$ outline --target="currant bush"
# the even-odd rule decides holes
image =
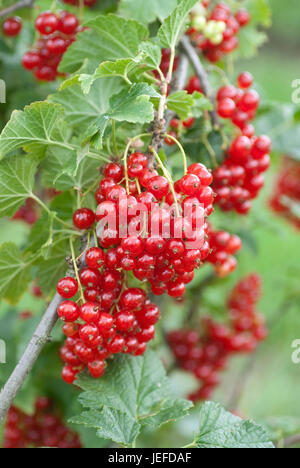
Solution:
[[[3,448],[19,448],[40,448],[44,447],[55,448],[81,448],[81,444],[79,436],[68,428],[64,423],[55,409],[54,404],[48,397],[38,397],[35,402],[35,412],[31,415],[27,414],[15,407],[11,407],[8,413],[5,425],[4,433]]]
[[[179,367],[192,374],[200,383],[200,388],[188,397],[195,401],[209,399],[220,382],[221,373],[226,369],[229,359],[236,354],[253,352],[261,341],[265,340],[267,336],[267,330],[264,319],[257,311],[257,304],[261,297],[262,289],[261,279],[257,274],[252,274],[242,280],[237,284],[228,300],[228,320],[224,323],[215,322],[211,317],[204,317],[200,326],[196,328],[181,329],[170,332],[167,338],[173,354]]]

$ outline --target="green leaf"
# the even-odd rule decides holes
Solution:
[[[167,108],[175,112],[179,116],[181,120],[186,120],[190,115],[192,107],[194,104],[194,100],[192,96],[193,95],[188,94],[187,91],[180,91],[173,93],[168,97],[167,102]]]
[[[139,50],[144,54],[144,63],[146,64],[153,69],[157,69],[160,67],[162,55],[160,46],[157,44],[151,41],[145,41],[140,44]]]
[[[27,288],[31,280],[30,265],[22,257],[22,255],[18,247],[13,242],[8,242],[0,245],[0,297],[4,297],[13,304],[16,304]]]
[[[75,174],[72,174],[72,167],[74,170],[74,162],[71,155],[67,152],[54,150],[50,149],[48,153],[47,158],[43,161],[41,166],[43,170],[42,177],[43,184],[48,187],[53,187],[59,190],[65,191],[76,187],[78,190],[83,191],[95,183],[95,179],[100,162],[94,159],[88,157],[84,157],[79,164]]]
[[[102,15],[84,24],[88,29],[78,35],[76,40],[64,55],[63,59],[60,66],[60,71],[68,73],[74,73],[86,62],[88,72],[93,72],[102,61],[113,60],[135,57],[137,54],[139,45],[143,39],[147,39],[149,33],[145,27],[133,20],[127,20],[112,14],[104,16]]]
[[[262,427],[251,421],[244,420],[226,411],[218,404],[211,402],[207,402],[202,405],[200,412],[200,426],[194,442],[197,448],[274,448],[268,433]]]
[[[65,109],[65,120],[69,125],[73,126],[81,132],[84,132],[92,122],[109,109],[109,101],[112,95],[120,93],[123,86],[119,78],[102,78],[93,85],[88,95],[84,94],[79,83],[50,96],[50,101],[60,104]]]
[[[88,427],[97,428],[97,433],[98,437],[110,440],[114,440],[116,443],[127,446],[131,446],[138,436],[140,431],[140,425],[132,418],[127,415],[127,414],[115,409],[106,407],[99,411],[94,409],[84,413],[71,419],[72,423],[84,425]]]
[[[32,193],[34,182],[34,178],[37,168],[37,162],[24,155],[14,156],[5,159],[0,162],[0,217],[14,215],[18,209],[22,206],[25,201]]]
[[[77,384],[84,390],[79,399],[82,405],[89,410],[79,417],[72,418],[73,423],[83,423],[96,428],[100,437],[107,437],[116,442],[126,446],[131,445],[137,437],[144,425],[159,425],[182,418],[193,405],[188,401],[172,397],[172,391],[164,369],[160,360],[152,351],[148,351],[143,357],[121,356],[116,357],[109,365],[105,375],[100,380],[94,380],[86,374],[80,374]]]
[[[25,107],[24,111],[14,111],[9,122],[8,122],[0,136],[0,155],[2,157],[18,148],[22,148],[28,151],[31,149],[38,149],[46,145],[53,144],[57,137],[54,137],[55,132],[59,129],[59,122],[63,115],[63,110],[61,106],[46,102],[37,102]]]
[[[121,14],[127,18],[131,18],[136,20],[143,24],[149,24],[153,22],[157,19],[162,21],[170,14],[177,4],[177,0],[135,0],[121,0],[119,8]]]
[[[102,62],[93,75],[83,74],[78,79],[81,84],[82,89],[84,94],[88,94],[94,82],[98,79],[106,77],[119,77],[129,84],[131,84],[130,79],[132,75],[142,67],[144,72],[154,67],[144,64],[143,55],[141,54],[135,58],[121,59],[113,62],[111,61]]]
[[[63,239],[48,249],[46,260],[42,255],[37,259],[35,263],[36,269],[36,277],[40,286],[45,294],[49,294],[53,291],[53,287],[61,277],[63,277],[66,272],[67,268],[66,257],[69,251],[69,246],[68,242]]]
[[[270,5],[269,0],[246,0],[245,3],[245,8],[247,8],[251,15],[251,22],[255,24],[260,24],[264,26],[265,27],[270,27],[271,23],[271,19],[272,13]]]
[[[203,111],[209,111],[213,110],[213,105],[211,101],[205,96],[202,93],[198,92],[194,92],[192,96],[194,100],[194,104],[192,109],[192,113],[194,117],[198,118],[202,116],[203,115]]]
[[[110,109],[104,114],[99,116],[95,121],[88,129],[85,135],[86,140],[91,138],[96,148],[102,148],[103,137],[107,127],[111,119],[121,122],[140,123],[142,124],[151,122],[154,117],[154,110],[153,105],[150,101],[150,98],[159,98],[160,96],[152,87],[145,83],[138,83],[133,85],[128,89],[122,91],[117,95],[112,96],[110,100]]]
[[[176,8],[164,22],[158,32],[158,37],[160,41],[162,46],[167,47],[174,49],[183,31],[186,24],[186,20],[190,10],[194,7],[198,0],[181,0]]]

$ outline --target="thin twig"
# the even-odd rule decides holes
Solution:
[[[181,44],[193,67],[198,78],[199,78],[204,94],[209,98],[213,105],[214,109],[211,113],[212,122],[214,126],[218,127],[220,126],[216,111],[215,110],[215,101],[211,87],[209,81],[207,73],[200,59],[200,58],[192,44],[189,38],[186,35],[181,38]]]
[[[29,8],[33,6],[35,2],[35,0],[22,0],[0,11],[0,18],[11,14],[12,13],[23,8]]]
[[[167,131],[169,127],[171,120],[175,117],[175,113],[171,111],[167,111],[165,114],[163,119],[159,118],[158,112],[153,123],[153,128],[152,132],[153,134],[151,146],[153,147],[156,152],[158,152],[162,146],[163,136]],[[173,80],[171,84],[172,93],[183,89],[187,78],[188,68],[189,63],[186,54],[182,53],[179,58],[179,61],[176,73]],[[163,99],[161,104],[165,109],[166,101],[167,100]]]

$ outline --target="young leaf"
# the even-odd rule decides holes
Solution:
[[[170,14],[177,4],[177,0],[135,0],[121,0],[119,8],[121,14],[126,17],[134,19],[145,25],[149,24],[153,22],[157,19],[162,21]]]
[[[190,116],[191,110],[194,104],[194,100],[192,96],[187,93],[187,91],[179,91],[169,95],[167,102],[167,108],[175,112],[179,116],[181,120],[185,120]]]
[[[13,242],[8,242],[0,245],[0,297],[4,297],[13,304],[16,304],[28,287],[28,285],[31,281],[30,266],[22,257],[20,250]]]
[[[34,184],[34,177],[37,169],[37,165],[36,161],[23,155],[13,156],[5,159],[0,162],[0,217],[7,216],[11,216],[15,214],[32,192]]]
[[[153,69],[157,69],[160,67],[162,55],[160,46],[157,44],[151,41],[143,41],[140,45],[139,49],[144,55],[144,63],[148,65],[149,67]]]
[[[251,421],[243,420],[229,412],[225,411],[220,405],[212,402],[207,402],[202,405],[200,412],[200,423],[199,430],[196,436],[194,444],[197,448],[274,448],[268,433],[262,427]]]
[[[55,130],[59,128],[59,122],[63,115],[63,110],[61,106],[46,102],[37,102],[25,107],[24,111],[14,111],[9,122],[8,122],[0,136],[0,157],[2,157],[18,148],[24,148],[25,150],[36,149],[48,145],[53,144],[56,139],[52,138]]]
[[[181,0],[176,8],[164,22],[158,32],[158,37],[160,41],[162,46],[169,48],[174,49],[180,37],[185,26],[187,17],[190,11],[195,5],[199,0]]]
[[[184,416],[193,405],[188,401],[174,398],[164,369],[161,362],[154,352],[149,351],[142,357],[118,356],[110,363],[105,376],[98,380],[91,379],[87,374],[80,375],[77,383],[84,391],[80,397],[81,404],[90,411],[72,419],[73,423],[86,424],[97,429],[100,437],[108,437],[116,442],[126,446],[131,445],[137,437],[144,425],[153,425],[157,427],[167,422],[176,420]],[[110,423],[113,418],[114,424]]]
[[[104,114],[99,116],[88,129],[85,135],[86,140],[91,138],[96,148],[102,148],[102,143],[104,134],[110,120],[113,119],[122,122],[140,123],[142,124],[151,122],[154,117],[154,110],[153,105],[150,101],[150,98],[159,98],[160,96],[152,87],[145,83],[138,83],[133,85],[128,89],[123,90],[117,95],[112,96],[110,100],[110,109]]]
[[[149,33],[145,27],[133,20],[128,20],[112,14],[104,16],[100,16],[90,21],[85,25],[88,29],[78,35],[76,40],[64,55],[60,68],[61,72],[72,73],[77,71],[85,61],[87,65],[87,72],[92,73],[102,61],[113,60],[135,57],[138,51],[138,47],[142,40],[147,39]]]

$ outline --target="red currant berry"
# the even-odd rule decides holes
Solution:
[[[96,269],[99,268],[104,265],[105,261],[105,254],[103,250],[97,247],[92,247],[94,248],[91,248],[87,251],[85,259],[87,264],[90,268]]]
[[[78,290],[78,284],[76,280],[74,278],[70,277],[65,277],[60,280],[57,284],[57,291],[63,298],[68,299],[72,298],[73,297],[77,294]]]
[[[73,216],[73,222],[76,228],[80,229],[82,230],[91,228],[95,221],[95,214],[91,209],[87,208],[83,208],[76,210]]]
[[[72,322],[76,321],[79,317],[80,313],[80,310],[78,306],[75,302],[69,301],[65,301],[60,304],[57,310],[59,317],[63,320],[67,322]]]
[[[4,20],[4,21],[2,25],[2,31],[5,36],[12,37],[18,36],[22,28],[22,22],[20,18],[16,17],[11,17]]]
[[[48,35],[52,34],[56,31],[58,30],[59,24],[59,20],[56,15],[50,12],[44,12],[37,17],[35,25],[37,30],[42,34],[44,35]]]
[[[89,363],[88,366],[89,371],[90,375],[94,378],[99,378],[103,376],[105,372],[106,365],[104,360],[96,360],[94,361]]]
[[[237,80],[238,86],[242,89],[247,89],[251,87],[253,83],[253,77],[250,72],[245,72],[240,74]]]

